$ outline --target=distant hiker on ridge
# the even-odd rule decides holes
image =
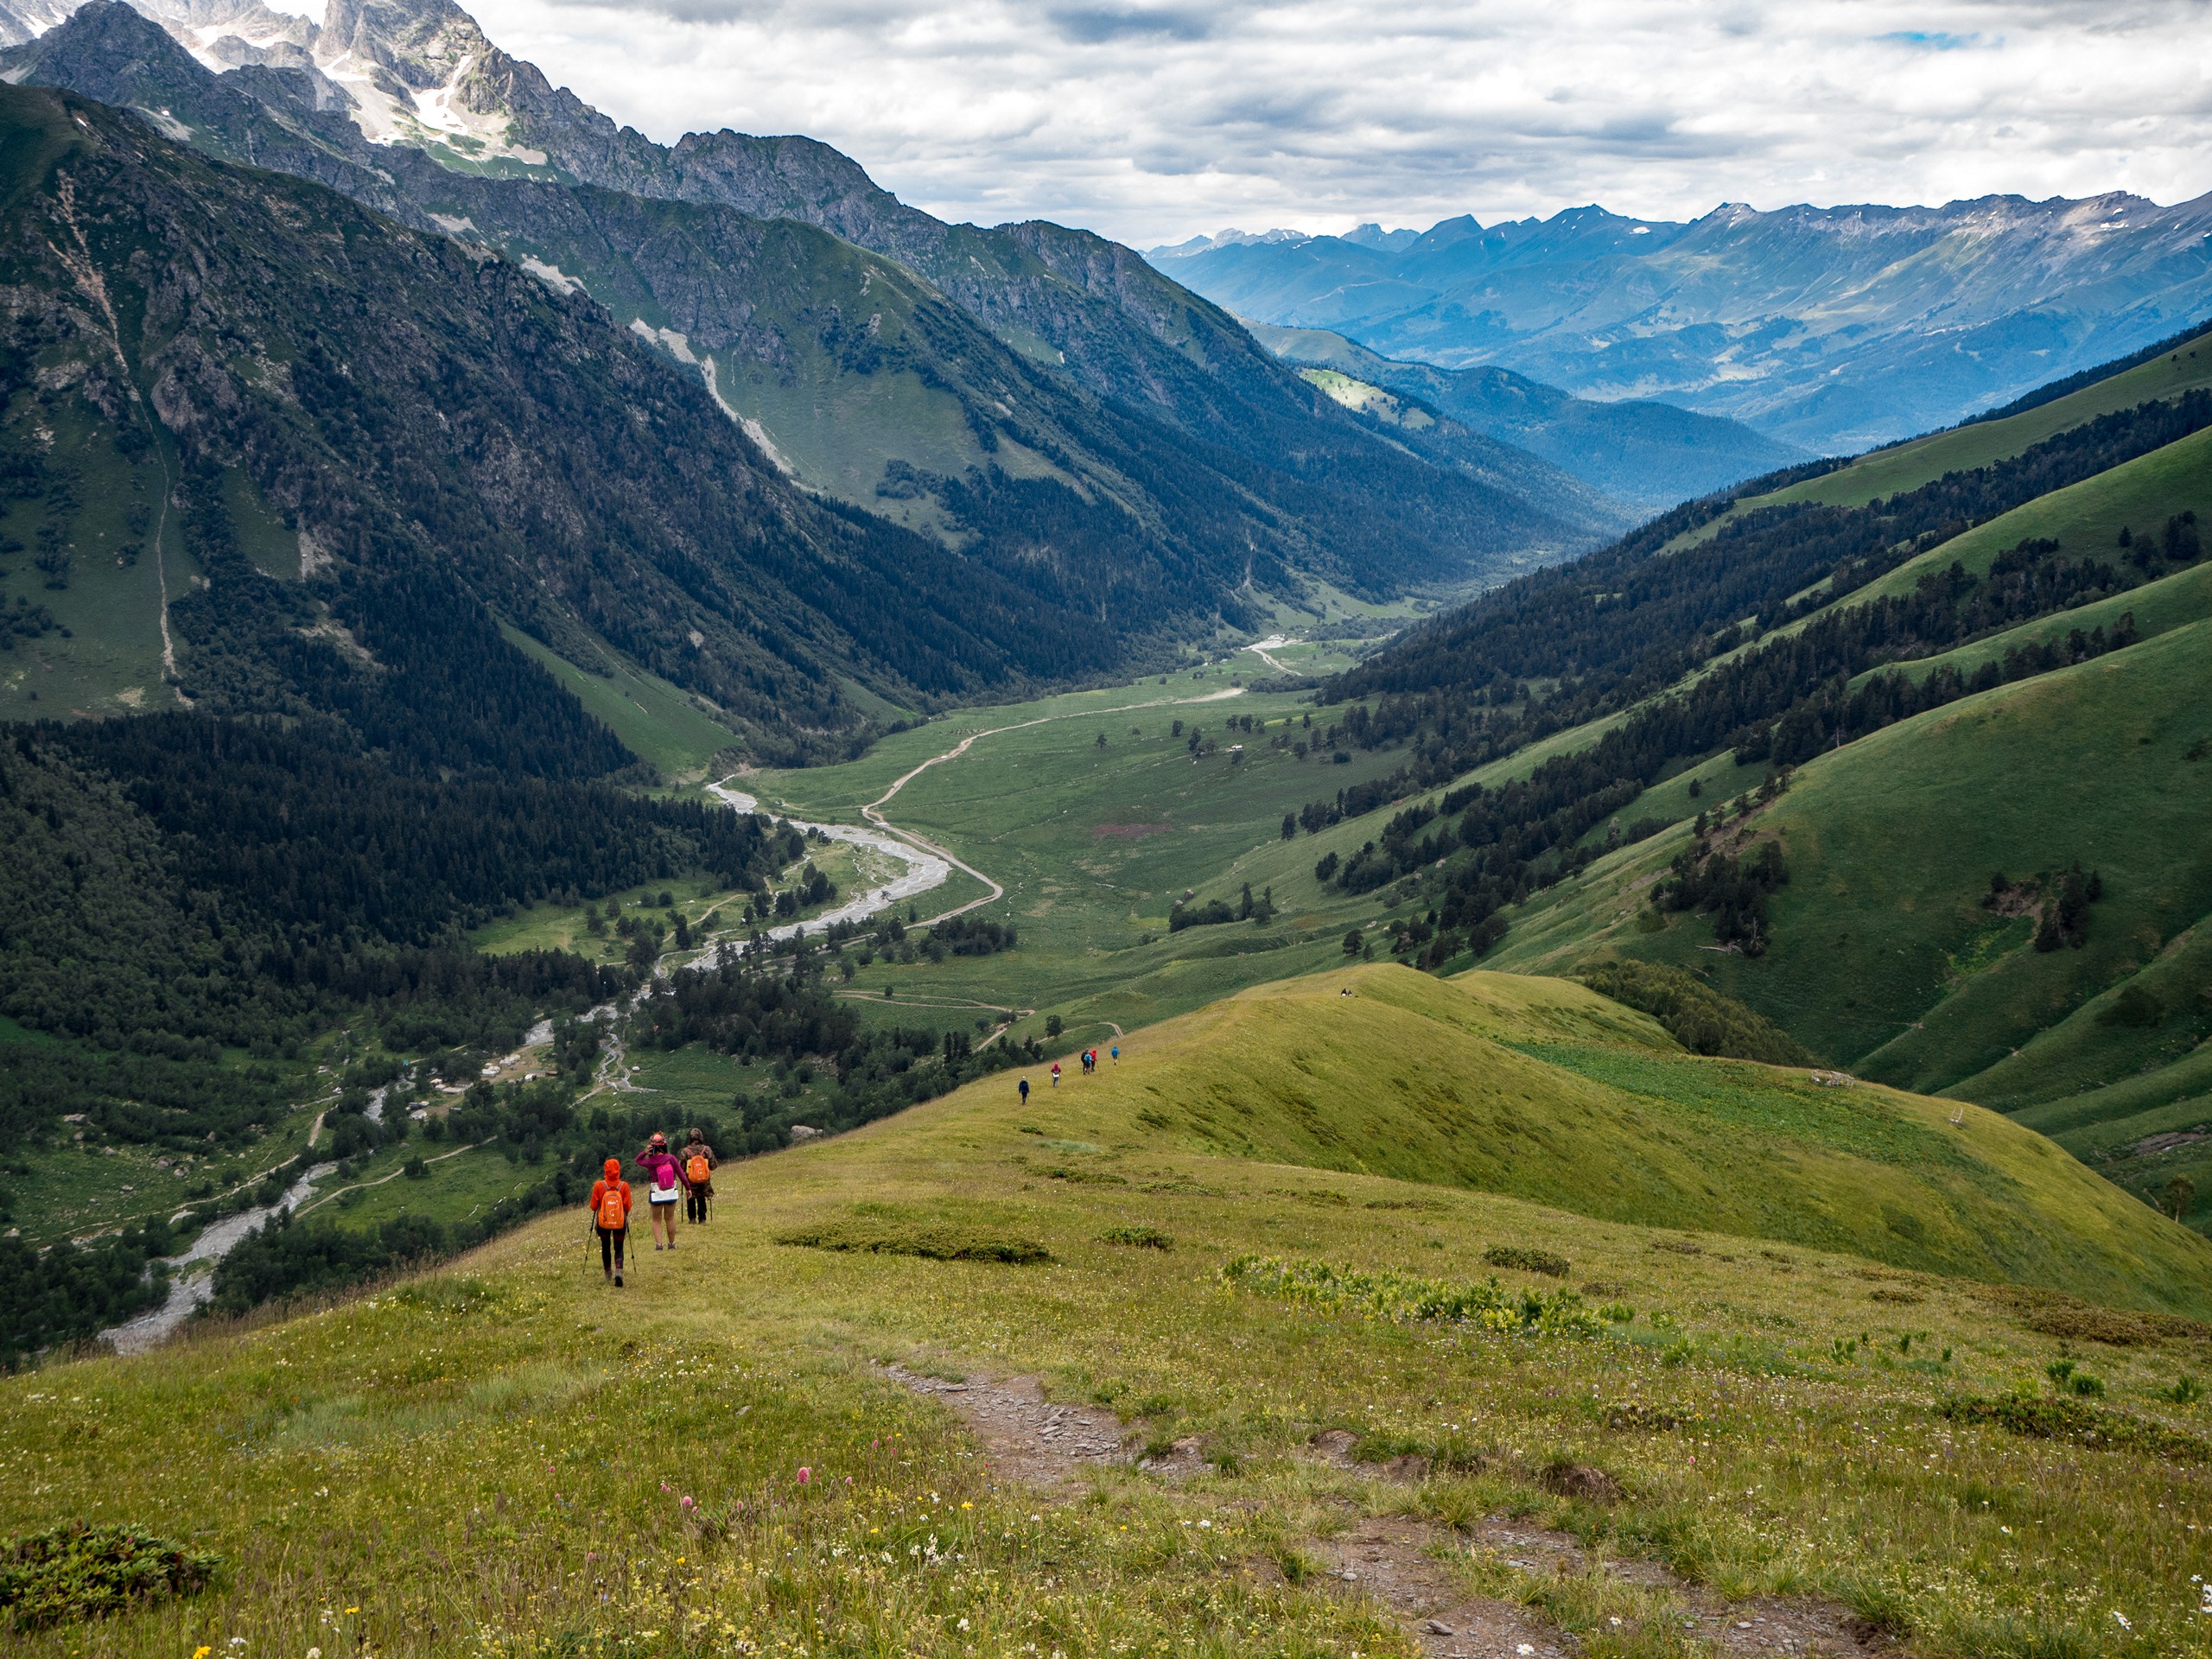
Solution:
[[[621,1176],[621,1167],[618,1159],[609,1158],[605,1160],[602,1178],[595,1183],[589,1199],[590,1228],[596,1232],[601,1249],[603,1276],[617,1287],[623,1286],[624,1252],[632,1201],[632,1190]]]
[[[1031,1091],[1030,1083],[1026,1076],[1019,1079],[1018,1089],[1021,1103],[1026,1105]]]

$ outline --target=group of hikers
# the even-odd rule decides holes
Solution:
[[[677,1208],[682,1204],[687,1224],[704,1224],[713,1193],[711,1175],[719,1160],[698,1128],[692,1128],[681,1153],[671,1152],[666,1135],[657,1131],[632,1162],[641,1170],[656,1251],[677,1248]],[[590,1227],[600,1243],[603,1276],[617,1287],[624,1285],[625,1253],[634,1195],[619,1159],[606,1159],[601,1179],[594,1185],[589,1201]]]
[[[698,1128],[691,1128],[681,1153],[671,1151],[666,1135],[656,1131],[632,1161],[642,1172],[656,1251],[677,1248],[676,1208],[682,1204],[687,1224],[704,1224],[713,1193],[711,1174],[720,1160]],[[618,1158],[606,1159],[601,1179],[594,1184],[589,1200],[589,1227],[600,1243],[603,1276],[616,1287],[624,1284],[626,1248],[634,1195]],[[1084,1049],[1077,1060],[1084,1075],[1096,1074],[1101,1059],[1098,1049]],[[1056,1059],[1049,1069],[1052,1086],[1058,1086],[1062,1068]],[[1020,1097],[1026,1103],[1032,1089],[1027,1076],[1018,1084]],[[1117,1041],[1109,1048],[1109,1060],[1117,1066],[1121,1050]]]
[[[1077,1058],[1084,1075],[1094,1075],[1098,1068],[1101,1052],[1095,1047],[1084,1049]],[[1017,1087],[1020,1098],[1026,1104],[1031,1093],[1031,1084],[1026,1076],[1019,1079]],[[1052,1086],[1057,1088],[1061,1081],[1062,1069],[1060,1063],[1055,1059],[1050,1068],[1049,1074]],[[1108,1056],[1112,1064],[1118,1065],[1120,1049],[1118,1042],[1109,1046]]]

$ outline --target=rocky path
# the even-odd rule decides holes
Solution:
[[[885,1374],[905,1389],[939,1398],[967,1421],[989,1450],[991,1466],[1003,1476],[1046,1487],[1061,1484],[1083,1465],[1130,1463],[1119,1418],[1103,1408],[1055,1404],[1046,1401],[1039,1379],[1032,1375],[996,1381],[976,1376],[956,1382],[893,1365],[884,1367]]]

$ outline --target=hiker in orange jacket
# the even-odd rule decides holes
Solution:
[[[679,1160],[679,1174],[686,1193],[687,1223],[702,1224],[707,1221],[709,1199],[712,1197],[712,1172],[719,1162],[712,1148],[704,1142],[702,1130],[694,1128],[690,1131],[688,1141]]]
[[[620,1160],[611,1158],[605,1160],[603,1177],[594,1185],[589,1201],[591,1224],[600,1241],[604,1276],[616,1287],[623,1286],[624,1253],[632,1202],[631,1188],[622,1178]]]

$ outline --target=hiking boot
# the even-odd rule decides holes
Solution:
[[[624,1283],[623,1274],[618,1272],[613,1275],[613,1282],[615,1287],[622,1287]]]

